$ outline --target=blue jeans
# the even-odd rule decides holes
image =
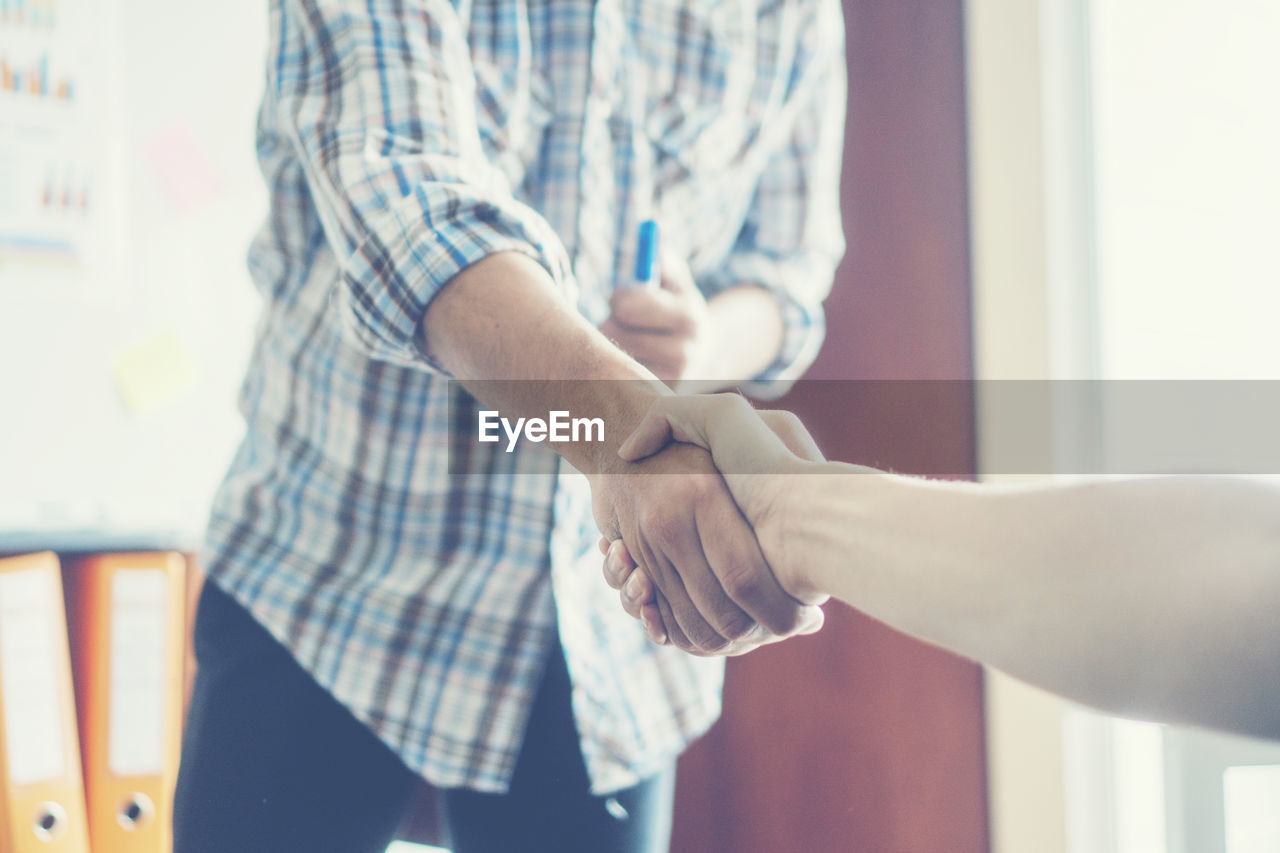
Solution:
[[[185,732],[174,806],[174,853],[324,853],[381,853],[392,839],[420,782],[398,757],[312,679],[280,644],[232,599],[209,582],[201,595],[195,627],[195,648],[199,666]],[[661,853],[668,849],[674,781],[674,769],[609,796],[591,796],[570,706],[570,683],[561,650],[555,648],[535,701],[509,792],[502,796],[452,788],[442,793],[454,853]]]

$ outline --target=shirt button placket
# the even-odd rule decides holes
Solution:
[[[591,282],[582,290],[602,294],[609,289],[616,238],[617,205],[620,201],[617,190],[610,122],[613,111],[614,89],[621,49],[622,13],[619,0],[595,0],[592,17],[592,33],[586,97],[583,111],[579,176],[582,190],[579,217],[580,253],[577,272],[584,284]],[[603,306],[583,306],[593,317]]]

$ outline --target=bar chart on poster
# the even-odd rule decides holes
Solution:
[[[254,111],[261,95],[267,12],[256,0],[194,5],[152,0],[0,0],[0,549],[58,547],[68,531],[126,531],[125,543],[144,542],[137,533],[181,531],[185,544],[197,537],[207,502],[240,433],[235,400],[258,304],[245,264],[246,249],[265,214],[265,192],[254,161]]]
[[[111,44],[98,36],[105,31],[104,4],[83,0],[0,0],[0,157],[0,268],[6,281],[37,279],[55,285],[77,284],[96,275],[109,274],[110,225],[109,146],[84,144],[84,140],[110,140],[112,115]]]

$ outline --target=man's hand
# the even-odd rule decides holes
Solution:
[[[753,525],[763,551],[781,585],[798,599],[810,604],[821,604],[827,597],[789,582],[783,536],[785,514],[778,511],[787,502],[786,491],[792,480],[786,475],[804,472],[807,463],[824,461],[820,452],[797,418],[789,412],[755,412],[743,398],[730,394],[699,397],[667,398],[657,402],[618,452],[625,459],[642,459],[674,442],[697,445],[712,451],[714,461],[746,519]],[[624,610],[643,623],[651,639],[662,643],[668,621],[644,562],[629,547],[625,534],[621,540],[601,539],[601,550],[606,556],[604,570],[606,581],[620,593]]]
[[[711,338],[708,304],[696,285],[686,262],[671,251],[664,251],[661,260],[661,283],[659,287],[638,287],[617,289],[612,298],[612,315],[599,327],[603,333],[662,380],[672,385],[687,378],[725,378],[700,376],[707,367]]]
[[[556,447],[567,462],[590,479],[596,518],[602,532],[612,538],[626,537],[654,561],[646,565],[668,604],[673,642],[705,654],[743,647],[812,626],[820,614],[788,598],[773,579],[749,525],[743,519],[705,450],[688,447],[631,465],[619,458],[614,435],[609,443],[567,442]],[[660,381],[613,345],[564,300],[544,267],[517,252],[501,252],[466,268],[441,290],[424,317],[420,345],[488,406],[525,418],[556,410],[596,413],[609,423],[638,424],[655,399],[670,394]],[[678,476],[643,474],[661,470]],[[547,382],[569,378],[587,381]]]
[[[740,654],[762,644],[800,633],[811,633],[822,626],[821,609],[796,602],[779,585],[762,554],[751,527],[742,516],[705,449],[676,444],[636,464],[619,463],[614,469],[590,476],[597,523],[607,540],[624,539],[656,588],[649,599],[661,619],[663,637],[679,648],[700,655]]]

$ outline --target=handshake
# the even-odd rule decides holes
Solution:
[[[596,521],[601,530],[605,580],[620,593],[623,609],[642,622],[650,639],[698,655],[737,655],[793,635],[814,633],[822,627],[825,596],[809,585],[787,553],[787,520],[799,474],[814,471],[824,458],[798,419],[789,412],[755,410],[737,394],[658,398],[627,440],[618,448],[618,461],[590,476]]]
[[[613,457],[614,471],[592,477],[596,519],[604,533],[605,577],[652,639],[701,655],[730,655],[820,628],[827,594],[908,635],[1003,670],[1024,681],[1105,711],[1280,739],[1280,635],[1274,618],[1280,603],[1279,493],[1274,486],[1238,477],[1188,476],[1096,479],[998,486],[900,476],[846,463],[824,462],[804,428],[788,413],[754,411],[741,397],[723,395],[657,398]]]

